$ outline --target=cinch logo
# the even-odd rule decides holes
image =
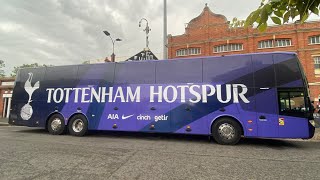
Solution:
[[[137,120],[142,121],[148,121],[152,120],[150,115],[145,115],[139,114],[141,115],[137,116]],[[168,120],[168,116],[166,115],[160,115],[158,116],[154,116],[154,118],[155,122],[162,121],[166,121]]]
[[[33,76],[33,73],[30,72],[27,81],[25,83],[24,88],[26,92],[27,92],[29,96],[27,104],[26,104],[22,107],[20,115],[23,120],[29,120],[31,117],[33,113],[33,110],[31,105],[30,104],[32,101],[32,95],[40,86],[40,84],[38,80],[33,86],[31,84]]]

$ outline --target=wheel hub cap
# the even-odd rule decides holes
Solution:
[[[73,131],[76,132],[81,132],[84,126],[84,124],[82,120],[81,119],[77,119],[73,122],[72,127]]]
[[[51,123],[51,129],[55,131],[59,130],[61,127],[61,123],[62,125],[61,119],[57,118],[55,118]]]
[[[225,124],[221,124],[219,127],[218,131],[221,137],[225,138],[226,139],[232,139],[235,135],[235,130],[233,126],[227,123],[223,123]]]

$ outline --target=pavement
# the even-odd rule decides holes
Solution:
[[[8,119],[6,118],[0,118],[0,126],[9,126],[8,121]]]
[[[316,128],[315,133],[313,138],[309,140],[320,140],[320,128]],[[8,119],[6,118],[0,118],[0,126],[10,126],[10,124],[8,124]]]
[[[316,141],[290,140],[256,139],[242,139],[237,146],[224,146],[208,141],[207,137],[199,136],[166,135],[162,134],[112,133],[102,132],[93,133],[83,137],[76,137],[68,135],[51,135],[42,129],[14,126],[1,126],[0,131],[0,180],[15,179],[33,179],[37,180],[54,179],[136,179],[212,179],[320,179],[319,169],[320,165],[320,143]]]

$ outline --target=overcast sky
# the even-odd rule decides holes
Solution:
[[[163,21],[163,0],[27,0],[0,0],[0,59],[5,61],[6,65],[5,71],[8,75],[14,67],[26,63],[53,64],[53,65],[76,64],[88,60],[103,59],[112,53],[112,44],[109,38],[102,33],[103,30],[108,30],[113,38],[121,38],[123,42],[116,42],[115,47],[115,54],[122,59],[129,57],[142,50],[145,46],[145,34],[138,25],[141,18],[145,18],[149,21],[149,25],[151,29],[150,36],[150,49],[155,53],[158,58],[162,58]],[[249,13],[259,6],[261,0],[167,0],[168,28],[168,34],[177,35],[184,33],[184,24],[188,22],[201,13],[206,3],[214,13],[223,14],[230,20],[234,17],[238,17],[238,19],[245,19]],[[141,27],[145,27],[144,23]]]

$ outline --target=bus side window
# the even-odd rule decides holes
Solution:
[[[244,55],[242,56],[236,56],[216,57],[212,57],[204,59],[203,60],[203,81],[207,83],[221,83],[221,82],[225,83],[244,84],[248,87],[253,87],[253,70],[252,65],[251,56]]]
[[[133,61],[133,62],[120,63],[116,63],[115,72],[114,83],[117,84],[151,84],[155,83],[155,65],[156,63],[141,62],[137,61]]]
[[[201,59],[181,59],[181,60],[159,61],[157,62],[156,69],[156,83],[162,84],[171,83],[201,83],[202,81],[202,63]]]
[[[104,63],[102,64],[91,64],[81,65],[79,66],[78,75],[79,80],[80,78],[80,83],[87,85],[96,85],[100,83],[101,85],[112,84],[113,82],[114,77],[114,73],[115,63]]]
[[[298,60],[296,56],[291,56],[285,55],[281,54],[283,55],[274,55],[275,66],[276,78],[276,84],[279,88],[279,86],[284,87],[302,87],[303,85],[302,75],[299,67]]]
[[[302,116],[306,111],[304,95],[303,91],[279,91],[278,95],[279,99],[279,113],[280,115],[297,116]]]
[[[77,74],[78,72],[78,66],[59,66],[57,67],[47,67],[47,69],[45,75],[45,80],[46,85],[52,86],[56,86],[60,85],[63,80],[64,84],[72,84],[76,83],[76,80],[78,80]]]
[[[254,71],[255,69],[254,77],[255,88],[270,88],[275,87],[275,77],[273,60],[272,55],[266,54],[264,55],[254,55],[252,56]]]
[[[280,106],[280,112],[284,112],[290,110],[290,102],[289,93],[287,92],[280,92],[279,94],[279,98],[280,102],[279,100]]]

